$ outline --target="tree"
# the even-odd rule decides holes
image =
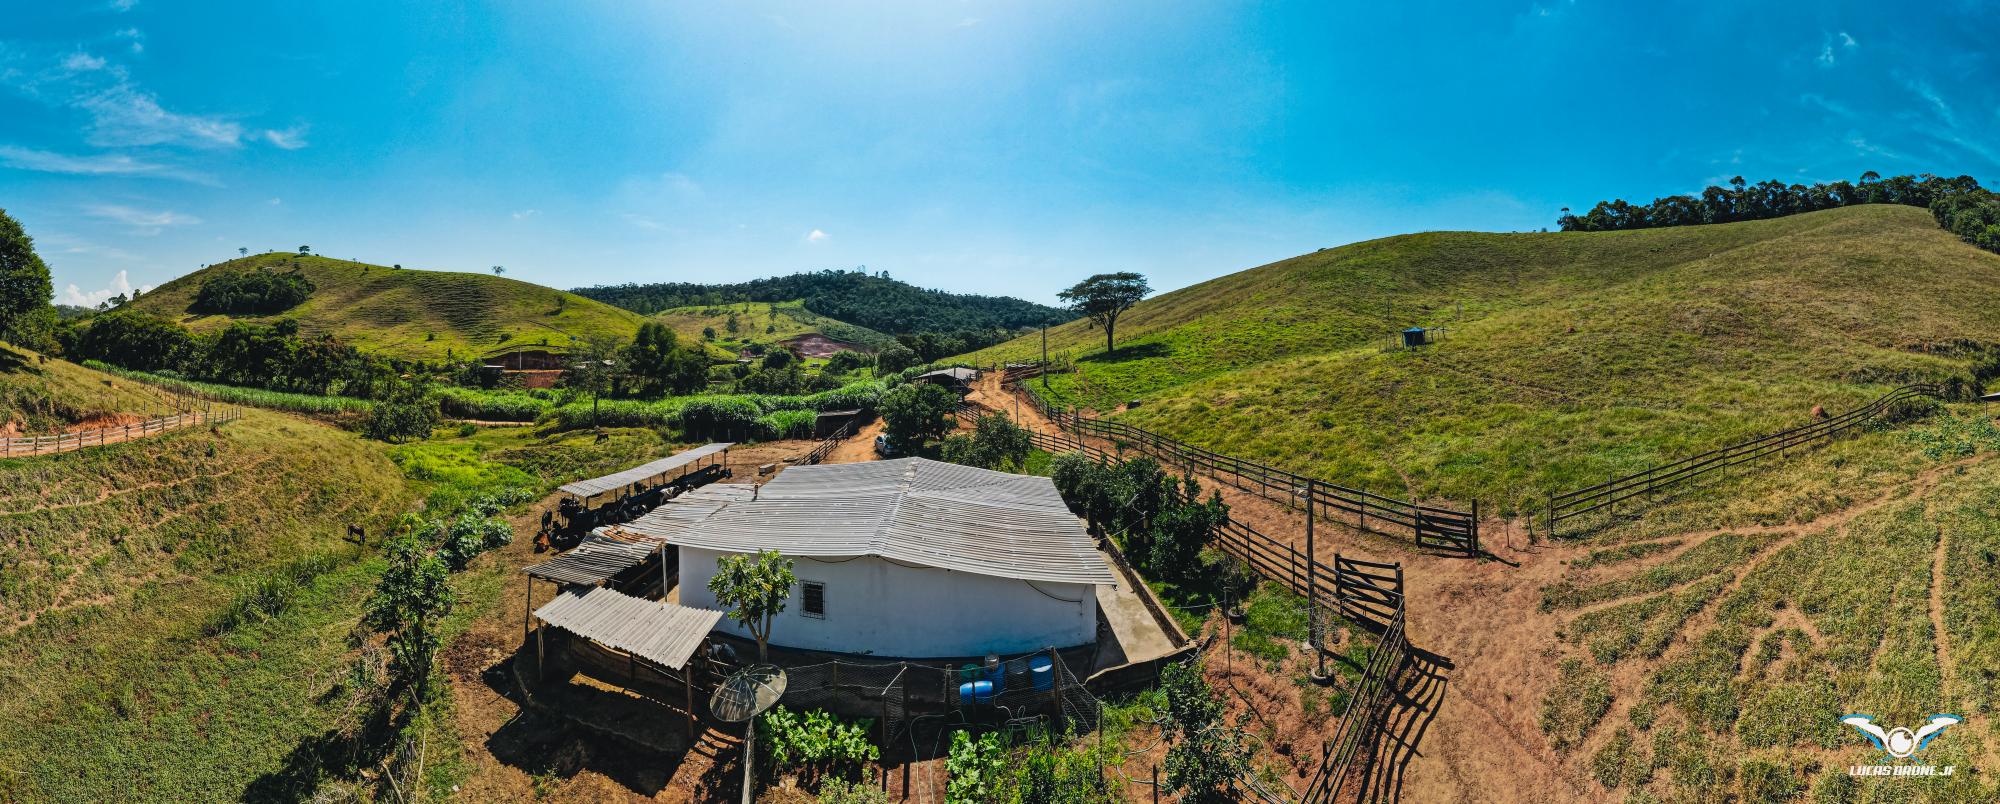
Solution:
[[[1005,414],[995,412],[980,416],[971,435],[952,435],[945,439],[942,452],[945,461],[981,468],[997,470],[1022,466],[1032,448],[1031,436],[1027,431],[1013,423]]]
[[[1142,275],[1130,271],[1094,275],[1057,294],[1071,308],[1104,329],[1107,339],[1107,352],[1115,352],[1115,324],[1121,315],[1150,293],[1150,288]]]
[[[753,555],[725,555],[717,558],[717,573],[709,579],[708,588],[715,596],[718,603],[731,607],[727,615],[743,624],[757,641],[760,662],[768,660],[768,643],[773,617],[784,610],[796,580],[793,570],[794,562],[775,551],[765,550]]]
[[[1236,801],[1229,791],[1235,780],[1249,770],[1249,748],[1222,721],[1223,707],[1205,680],[1203,663],[1171,663],[1162,669],[1160,686],[1167,703],[1169,725],[1178,735],[1166,758],[1168,789],[1188,791],[1182,801],[1204,804]]]
[[[369,420],[364,427],[364,435],[391,443],[428,438],[441,419],[438,399],[418,383],[407,383],[389,399],[379,401],[371,407]]]
[[[699,350],[679,347],[676,332],[659,322],[648,322],[641,325],[633,343],[624,349],[623,358],[626,374],[638,384],[637,393],[643,397],[692,394],[706,386],[707,359]]]
[[[176,322],[154,315],[133,311],[122,311],[95,317],[82,331],[71,350],[71,359],[95,359],[142,371],[182,368],[198,352],[194,337]]]
[[[412,689],[414,699],[422,700],[429,692],[434,658],[442,642],[437,628],[455,605],[455,594],[448,583],[449,570],[443,560],[425,549],[414,533],[407,533],[395,538],[387,547],[389,566],[365,605],[363,623],[375,632],[387,634],[392,684]]]
[[[494,275],[499,276],[504,275],[506,268],[500,265],[494,265],[491,269]]]
[[[762,361],[762,368],[775,370],[783,369],[797,364],[800,359],[797,353],[786,347],[779,346],[767,352]]]
[[[617,359],[622,346],[615,337],[600,335],[588,338],[572,356],[572,360],[565,374],[565,383],[570,387],[592,395],[594,428],[597,423],[598,400],[605,394],[614,392],[621,378]]]
[[[922,449],[931,441],[942,437],[953,429],[958,397],[950,391],[929,383],[904,383],[884,393],[878,406],[890,447],[904,454],[912,454]]]
[[[49,270],[34,249],[32,239],[16,220],[0,208],[0,336],[12,339],[36,311],[48,307],[52,298],[52,284]]]
[[[879,353],[876,359],[878,374],[883,375],[893,374],[916,365],[921,362],[917,354],[908,347],[899,344],[887,347]]]
[[[298,248],[298,253],[302,255],[311,255],[311,247],[308,245],[300,245]]]
[[[240,257],[247,257],[247,253],[248,251],[247,247],[239,247],[238,251]]]

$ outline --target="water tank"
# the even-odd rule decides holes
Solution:
[[[1032,690],[1039,692],[1046,692],[1053,689],[1054,676],[1053,663],[1048,656],[1036,655],[1029,660],[1028,664]]]

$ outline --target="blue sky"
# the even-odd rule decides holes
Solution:
[[[253,3],[120,0],[14,3],[0,32],[0,204],[27,226],[55,273],[58,301],[93,301],[127,285],[150,286],[237,253],[310,245],[327,255],[445,270],[487,270],[560,287],[619,281],[713,281],[862,265],[928,286],[1053,300],[1054,292],[1090,272],[1137,270],[1163,290],[1326,246],[1397,233],[1439,229],[1528,230],[1550,225],[1558,210],[1618,194],[1639,201],[1738,175],[1807,181],[1920,171],[2000,180],[2000,10],[1984,5],[1521,2],[1508,4],[930,2],[562,3]]]

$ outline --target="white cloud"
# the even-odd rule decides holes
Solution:
[[[830,238],[830,235],[822,230],[815,228],[805,235],[805,240],[810,243],[816,243],[823,242]]]
[[[982,19],[969,17],[961,20],[955,27],[960,28],[970,28],[981,24]]]
[[[87,214],[133,227],[133,233],[148,236],[158,234],[167,227],[201,224],[201,219],[187,214],[164,210],[156,212],[120,205],[93,205],[85,208]]]
[[[641,215],[633,213],[625,213],[622,216],[627,222],[639,228],[651,230],[658,230],[663,228],[663,225],[654,219]]]
[[[1851,35],[1844,31],[1840,31],[1837,35],[1843,48],[1851,49],[1857,47],[1858,43]]]
[[[516,211],[511,214],[512,219],[518,221],[525,220],[531,217],[538,215],[538,210],[534,209],[523,209],[525,210]]]
[[[123,12],[128,11],[138,5],[139,0],[110,0],[109,6],[113,11]]]
[[[282,204],[282,199],[278,197],[272,197],[266,202],[268,205],[275,206]]]
[[[144,33],[136,28],[126,28],[113,33],[115,38],[128,40],[130,52],[135,55],[143,53],[145,49],[144,41],[145,37]]]
[[[74,109],[87,115],[86,142],[99,147],[182,145],[202,147],[237,147],[247,138],[243,125],[224,115],[187,113],[167,108],[155,94],[137,83],[126,68],[95,54],[80,51],[16,50],[16,55],[31,56],[14,62],[40,62],[36,70],[13,66],[0,71],[0,84],[11,86],[29,98],[51,106]],[[273,143],[285,148],[303,144],[302,128],[279,132]],[[137,45],[143,35],[134,28],[117,33]]]
[[[89,113],[92,119],[88,141],[94,145],[110,147],[176,144],[212,147],[239,146],[244,136],[241,124],[216,116],[190,115],[173,112],[162,107],[155,96],[120,78],[116,83],[78,98],[75,105]]]
[[[65,58],[62,63],[63,68],[72,72],[87,72],[103,69],[107,63],[104,59],[78,50]]]
[[[1907,82],[1908,88],[1930,104],[1948,126],[1956,127],[1956,117],[1953,109],[1928,82],[1918,80]]]
[[[1822,50],[1816,60],[1822,67],[1833,67],[1837,62],[1831,44],[1823,46]]]
[[[280,130],[265,130],[262,135],[267,142],[281,149],[288,150],[296,150],[307,147],[308,143],[305,139],[306,126],[299,125]]]
[[[152,176],[213,184],[212,180],[205,176],[158,163],[143,161],[124,154],[110,153],[82,156],[76,156],[41,150],[11,146],[0,145],[0,166],[41,172],[80,175],[93,175]]]
[[[93,308],[99,303],[118,295],[125,295],[129,297],[134,288],[129,279],[128,272],[120,269],[112,278],[106,287],[85,292],[75,283],[68,284],[60,296],[61,303]],[[139,286],[141,294],[153,291],[153,286]]]

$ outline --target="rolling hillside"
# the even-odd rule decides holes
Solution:
[[[1513,504],[1719,445],[1737,437],[1802,423],[1815,405],[1843,411],[1906,381],[1970,375],[2000,343],[2000,258],[1960,242],[1918,208],[1867,205],[1747,223],[1622,232],[1533,234],[1431,233],[1394,237],[1329,249],[1222,277],[1143,302],[1120,321],[1118,353],[1103,354],[1102,333],[1078,321],[1051,330],[1051,347],[1079,355],[1080,377],[1055,377],[1050,396],[1192,441],[1378,491],[1450,500]],[[1392,331],[1415,325],[1448,328],[1440,342],[1411,351],[1383,347]],[[1039,339],[1030,337],[972,354],[971,360],[1026,359],[1039,353]]]
[[[895,343],[894,338],[879,332],[816,314],[799,303],[740,302],[726,305],[680,307],[662,311],[654,317],[669,326],[685,341],[702,342],[705,329],[712,329],[717,334],[714,344],[733,353],[746,343],[799,345],[810,356],[822,356],[842,347],[873,352]],[[736,331],[729,330],[729,318],[736,318]]]
[[[600,286],[576,289],[576,293],[637,312],[652,314],[690,306],[714,307],[751,302],[797,305],[807,311],[892,335],[914,334],[922,332],[1001,331],[1011,332],[1053,321],[1069,321],[1075,313],[1015,298],[957,293],[921,288],[889,277],[886,272],[871,274],[864,271],[826,270],[726,284],[670,283]]]
[[[0,682],[8,688],[0,708],[0,800],[238,799],[250,778],[280,768],[299,741],[328,727],[332,712],[300,703],[315,699],[348,659],[347,632],[379,566],[341,540],[347,524],[360,524],[377,534],[418,498],[381,447],[344,432],[279,414],[250,410],[238,421],[53,456],[0,460]],[[121,413],[156,414],[170,405],[158,390],[56,360],[28,364],[0,366],[0,417],[43,433]],[[220,627],[225,612],[262,580],[281,573],[299,585],[271,614]]]
[[[257,255],[221,263],[176,279],[139,298],[131,307],[177,320],[198,332],[225,327],[234,319],[264,321],[282,317],[296,318],[306,333],[329,332],[361,348],[401,358],[435,360],[481,354],[510,344],[568,344],[571,340],[606,334],[629,340],[643,319],[638,315],[573,294],[517,280],[484,274],[401,269],[307,255],[279,253]],[[289,272],[295,266],[317,287],[308,300],[276,316],[199,315],[188,310],[204,279],[218,273],[266,268]]]

